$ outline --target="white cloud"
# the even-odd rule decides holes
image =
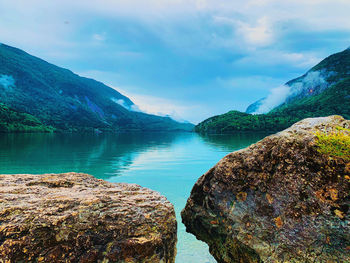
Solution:
[[[113,88],[123,95],[129,98],[135,105],[128,107],[123,100],[119,100],[111,97],[111,100],[121,105],[129,110],[137,111],[162,116],[169,116],[175,120],[182,122],[189,121],[193,123],[197,123],[213,115],[213,109],[208,107],[207,105],[203,106],[192,102],[180,102],[176,100],[155,96],[148,94],[142,94],[142,88],[138,87],[118,87],[107,80],[109,80],[119,76],[113,72],[91,71],[87,71],[85,72],[79,72],[79,75],[103,81],[106,85]],[[218,115],[220,112],[216,112]]]
[[[271,88],[271,86],[276,86],[286,80],[282,78],[278,78],[274,77],[274,78],[261,75],[252,75],[248,77],[232,77],[227,79],[223,78],[217,78],[217,83],[224,89],[235,91],[243,91],[243,90],[249,94],[250,94],[251,98],[256,94],[251,94],[252,92],[257,93],[258,93],[257,96],[261,95],[261,91],[267,90]]]
[[[224,43],[231,45],[231,48],[237,46],[237,42],[241,42],[245,45],[248,45],[248,48],[255,47],[262,47],[273,43],[275,36],[273,30],[273,25],[269,19],[269,18],[265,16],[256,18],[253,22],[246,22],[243,20],[232,17],[219,15],[221,16],[213,16],[212,20],[215,25],[220,26],[228,26],[231,28],[231,32],[226,39],[218,41]],[[247,47],[243,47],[243,49],[247,48]],[[216,35],[213,36],[217,37]]]
[[[133,104],[134,105],[129,105],[122,99],[111,98],[112,101],[120,105],[130,111],[134,111],[139,112],[141,111],[139,107],[137,105]]]
[[[209,14],[215,16],[239,17],[244,18],[249,17],[250,21],[258,21],[257,25],[249,24],[247,28],[253,31],[258,31],[262,38],[265,38],[266,33],[266,19],[272,22],[295,19],[306,22],[305,26],[330,29],[349,28],[350,24],[348,17],[348,11],[350,7],[350,2],[347,0],[286,0],[282,1],[278,0],[252,0],[248,1],[226,0],[221,1],[209,0],[146,0],[142,1],[134,0],[91,0],[87,1],[79,0],[72,1],[68,0],[53,1],[41,0],[29,0],[25,1],[17,0],[0,0],[1,16],[8,19],[6,13],[16,13],[27,18],[37,16],[37,23],[44,18],[51,23],[58,18],[64,18],[59,22],[73,24],[70,20],[75,20],[73,14],[100,15],[105,15],[115,17],[130,17],[148,21],[163,19],[167,21],[170,19],[180,20],[185,16],[199,14]],[[13,20],[17,20],[14,16]]]
[[[188,105],[184,105],[178,102],[172,100],[159,97],[155,96],[138,94],[132,94],[118,87],[114,88],[132,100],[139,110],[146,113],[151,114],[162,116],[168,116],[178,121],[185,121],[184,116],[188,114],[186,113],[195,107]]]
[[[322,60],[319,58],[314,54],[310,53],[281,53],[280,56],[281,60],[284,60],[285,63],[291,62],[294,66],[302,68],[309,68],[315,65]]]
[[[266,113],[270,111],[284,102],[289,94],[290,94],[290,87],[285,85],[283,85],[278,87],[271,90],[270,93],[262,103],[262,104],[258,109],[257,111],[252,114],[257,114]]]
[[[285,102],[287,97],[293,97],[298,95],[304,92],[311,92],[317,87],[321,88],[325,88],[328,84],[321,72],[317,71],[310,71],[300,80],[291,84],[290,86],[284,85],[278,87],[271,90],[269,95],[263,100],[261,105],[258,109],[254,114],[266,113]]]
[[[328,82],[326,80],[324,76],[326,74],[332,74],[332,72],[323,72],[325,73],[318,71],[309,71],[302,79],[302,80],[292,84],[291,89],[291,96],[295,96],[303,92],[313,90],[318,87],[318,88],[322,89],[328,86]]]
[[[267,17],[263,17],[258,19],[255,25],[251,25],[247,23],[240,21],[238,23],[238,31],[243,37],[245,41],[249,44],[259,46],[263,46],[271,44],[273,41],[274,37],[272,29],[272,26],[269,21]]]
[[[111,20],[120,19],[127,19],[140,22],[164,42],[175,44],[189,45],[193,51],[199,50],[194,46],[200,43],[218,48],[237,49],[271,46],[279,39],[281,31],[285,32],[288,28],[284,26],[296,20],[304,29],[317,30],[350,30],[350,21],[347,16],[350,9],[350,0],[312,0],[308,1],[296,0],[249,0],[244,2],[235,0],[225,0],[221,1],[209,0],[146,0],[142,1],[132,0],[91,0],[87,1],[79,0],[74,1],[62,0],[58,1],[36,0],[0,0],[0,33],[4,42],[21,47],[23,46],[23,39],[26,39],[26,50],[35,49],[38,45],[42,50],[49,47],[76,46],[82,45],[74,37],[81,28],[87,25],[93,17],[97,17]],[[201,25],[193,22],[205,17],[208,22],[211,32],[201,32]],[[104,42],[106,38],[106,32],[96,32],[91,37],[91,42]],[[222,30],[219,23],[232,25],[232,34],[219,34]],[[178,27],[186,28],[186,32],[178,32]],[[173,41],[180,38],[182,41]],[[212,20],[213,25],[209,25]],[[88,41],[83,44],[88,45]]]
[[[306,70],[320,62],[322,58],[312,51],[303,53],[287,52],[279,50],[271,49],[259,49],[252,51],[241,59],[237,61],[237,65],[263,65],[267,66],[278,65],[287,65],[296,68]]]
[[[97,33],[92,35],[93,40],[97,41],[98,42],[102,42],[106,40],[106,34],[105,32],[101,34],[99,34]]]
[[[303,45],[302,39],[295,39],[288,34],[294,30],[300,29],[305,33],[305,37],[313,38],[306,33],[310,32],[317,34],[313,43],[320,37],[321,41],[323,32],[350,32],[350,21],[349,16],[350,0],[249,0],[245,1],[231,0],[100,0],[51,0],[0,0],[0,34],[3,42],[23,49],[42,58],[75,71],[105,71],[106,59],[114,75],[95,79],[110,82],[119,78],[120,68],[124,68],[136,76],[138,73],[135,65],[154,65],[148,61],[154,58],[147,53],[151,47],[142,48],[143,44],[151,46],[147,41],[148,37],[165,49],[170,54],[188,55],[181,63],[186,67],[192,59],[197,61],[197,65],[204,68],[206,63],[217,63],[219,69],[225,63],[233,65],[232,76],[228,67],[222,70],[223,78],[237,77],[233,71],[241,66],[247,69],[241,80],[236,79],[230,87],[240,87],[248,89],[248,85],[259,85],[258,81],[252,81],[250,75],[266,73],[252,71],[258,67],[267,71],[265,76],[276,74],[270,71],[281,66],[292,70],[295,77],[331,53],[327,47],[314,51],[296,50],[294,47]],[[197,122],[199,111],[202,115],[212,115],[214,106],[222,101],[212,101],[210,106],[198,100],[197,105],[185,106],[183,102],[152,96],[151,91],[147,90],[148,85],[133,84],[131,77],[129,86],[140,86],[131,90],[134,96],[130,96],[141,109],[150,113],[168,115],[179,115]],[[136,24],[145,35],[145,43],[134,38],[124,39],[115,28],[121,20],[131,28]],[[193,91],[187,103],[193,102],[201,90]],[[113,60],[125,59],[126,65],[112,64]],[[282,95],[283,89],[279,87],[273,94]],[[110,41],[113,37],[122,43],[115,44]],[[269,82],[273,85],[264,85],[265,90],[277,84]],[[221,97],[235,96],[228,92]],[[221,86],[217,93],[226,92]],[[272,94],[271,101],[279,102]],[[244,100],[237,95],[236,101]],[[212,78],[221,78],[219,74]],[[165,51],[162,55],[167,59]],[[132,43],[137,48],[131,48]],[[86,60],[80,58],[89,56]],[[232,109],[237,106],[232,103]]]

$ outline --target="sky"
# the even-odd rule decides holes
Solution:
[[[234,110],[244,111],[249,104],[268,95],[289,80],[301,75],[328,55],[344,50],[350,46],[350,21],[349,16],[350,0],[229,0],[55,0],[0,0],[0,42],[23,49],[29,53],[83,76],[94,78],[116,89],[127,96],[145,112],[162,115],[170,115],[177,119],[182,119],[197,123],[211,116]]]

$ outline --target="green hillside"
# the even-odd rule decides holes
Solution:
[[[58,67],[16,48],[0,44],[0,102],[12,109],[32,115],[45,125],[54,127],[58,131],[92,131],[97,129],[103,131],[126,131],[130,130],[151,131],[166,131],[183,130],[188,131],[193,129],[193,125],[188,123],[180,123],[169,118],[146,114],[138,111],[132,101],[115,90],[95,80],[81,77],[66,69]]]
[[[52,132],[55,130],[51,127],[49,127],[40,122],[38,119],[31,115],[26,113],[23,113],[13,110],[2,104],[0,104],[0,133],[15,132]]]
[[[345,50],[331,55],[323,60],[300,77],[288,81],[284,86],[289,88],[288,95],[280,105],[272,105],[273,108],[281,107],[286,104],[290,104],[297,100],[307,97],[311,97],[319,94],[340,81],[350,77],[350,48]],[[272,110],[271,106],[267,97],[265,97],[248,106],[246,113],[267,113],[268,109]]]
[[[272,111],[267,114],[260,114],[254,115],[236,111],[231,111],[225,114],[212,117],[202,122],[195,127],[195,132],[206,133],[231,133],[239,131],[269,131],[273,132],[282,130],[290,126],[300,120],[309,117],[319,117],[333,115],[342,115],[345,119],[350,119],[350,77],[343,80],[332,86],[320,94],[313,96],[303,98],[281,106]]]
[[[277,105],[267,113],[261,114],[251,114],[265,112],[258,109],[268,101],[267,97],[261,99],[250,105],[245,113],[236,111],[231,111],[225,114],[212,117],[200,123],[195,127],[195,131],[203,133],[231,133],[239,131],[261,131],[274,132],[282,130],[290,126],[299,120],[310,117],[319,117],[333,115],[341,115],[347,119],[350,119],[350,48],[343,51],[332,55],[323,60],[303,75],[287,82],[284,86],[289,87],[289,94],[285,99],[284,103]]]

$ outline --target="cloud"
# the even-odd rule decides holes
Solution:
[[[106,34],[105,32],[101,34],[96,33],[92,35],[93,40],[97,41],[98,42],[102,42],[106,40]]]
[[[265,16],[261,17],[257,17],[255,21],[249,22],[240,19],[224,16],[213,16],[213,23],[218,26],[228,26],[230,30],[229,29],[229,34],[226,35],[226,43],[230,43],[231,48],[237,45],[237,41],[245,42],[243,43],[248,46],[248,48],[255,47],[261,47],[269,45],[273,43],[275,37],[273,29],[273,26],[268,17]]]
[[[321,61],[325,56],[330,55],[320,55],[313,51],[297,52],[291,52],[283,50],[269,49],[257,49],[259,50],[252,51],[247,55],[235,61],[236,67],[245,67],[253,69],[257,67],[261,69],[266,72],[271,69],[276,73],[275,75],[281,74],[285,75],[287,73],[287,69],[291,72],[297,72],[297,74],[304,73],[300,70],[306,71]],[[285,79],[286,82],[289,79]]]
[[[85,76],[94,78],[124,89],[136,97],[139,93],[141,109],[152,113],[179,115],[183,118],[196,122],[212,115],[235,109],[244,110],[252,101],[269,94],[271,87],[278,87],[290,79],[301,75],[323,58],[349,46],[350,32],[350,23],[348,12],[350,8],[350,0],[284,0],[249,0],[245,1],[229,0],[216,1],[212,0],[78,0],[74,1],[62,0],[58,1],[36,0],[0,0],[0,34],[4,43],[15,46],[57,65],[79,72],[85,72]],[[273,93],[282,94],[284,89],[280,88]],[[270,101],[278,101],[272,96]]]
[[[15,82],[14,78],[10,75],[6,75],[0,74],[0,85],[4,87],[6,89],[4,90],[9,90],[13,87],[15,86]]]
[[[266,113],[270,111],[284,102],[290,93],[290,87],[285,85],[283,85],[276,88],[271,89],[270,94],[263,100],[261,105],[256,112],[252,113],[255,114],[259,114]]]
[[[183,117],[188,110],[195,108],[190,105],[183,105],[180,103],[172,100],[166,99],[160,97],[147,95],[137,94],[132,94],[118,87],[114,89],[117,90],[132,100],[139,111],[160,116],[169,116],[175,120],[183,122],[186,121]],[[124,105],[124,101],[118,99],[117,103],[125,107]]]
[[[140,108],[136,105],[134,104],[130,105],[128,104],[122,99],[111,98],[112,101],[120,105],[126,109],[130,111],[132,111],[141,112]]]
[[[260,46],[265,46],[271,44],[273,41],[273,34],[272,29],[267,17],[263,17],[258,19],[255,25],[252,25],[239,21],[238,26],[238,32],[244,37],[245,41],[249,44]]]
[[[283,85],[276,88],[271,89],[269,95],[263,100],[261,104],[257,110],[254,114],[258,114],[267,113],[276,107],[280,105],[286,101],[287,97],[291,96],[292,97],[297,96],[304,92],[309,92],[313,90],[317,87],[325,88],[328,84],[324,77],[322,73],[318,71],[310,71],[301,79],[295,82],[290,85]],[[332,74],[330,71],[328,74]]]
[[[321,61],[321,58],[316,57],[314,54],[303,53],[299,53],[293,52],[291,53],[286,53],[280,54],[281,59],[285,60],[285,62],[289,62],[294,64],[297,67],[303,68],[315,66],[314,65]]]

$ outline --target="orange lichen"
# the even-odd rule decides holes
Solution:
[[[323,202],[332,202],[329,200],[336,201],[337,201],[339,197],[338,196],[338,190],[333,188],[329,188],[331,189],[325,189],[327,190],[321,189],[315,192],[317,198]]]
[[[336,189],[330,189],[328,190],[330,195],[330,196],[333,201],[339,200],[338,199],[338,190]]]
[[[350,174],[350,163],[347,163],[345,167],[345,173],[346,173]]]
[[[209,222],[211,223],[210,224],[214,225],[218,225],[219,224],[218,220],[213,220]]]
[[[327,201],[326,200],[324,196],[324,191],[325,190],[321,189],[317,191],[316,190],[315,194],[317,198],[323,202]]]
[[[269,204],[272,204],[274,200],[272,196],[271,195],[267,193],[266,195],[267,201],[268,199]]]
[[[245,201],[247,197],[247,193],[245,192],[239,192],[236,196],[237,200],[241,202]]]
[[[283,226],[283,222],[281,217],[280,216],[274,219],[275,221],[275,225],[276,223],[277,228],[281,228]]]
[[[335,210],[334,211],[335,215],[342,219],[345,217],[344,213],[341,211],[337,209]]]

